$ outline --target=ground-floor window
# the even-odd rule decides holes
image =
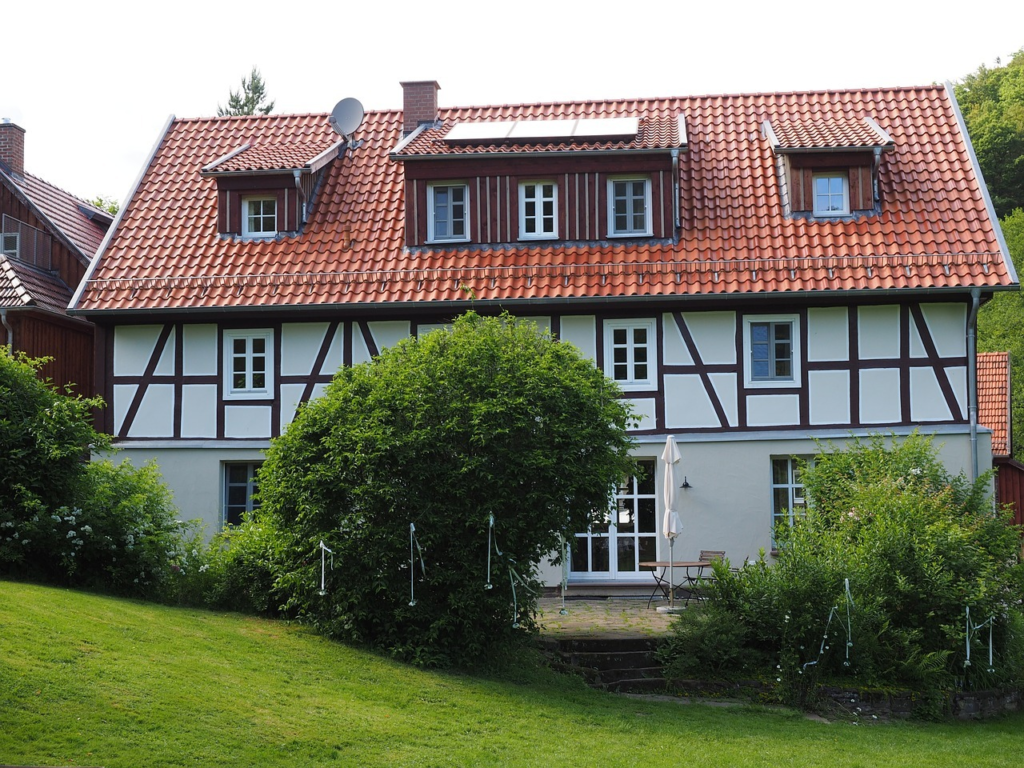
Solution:
[[[775,531],[781,526],[791,526],[797,516],[803,515],[806,507],[803,484],[800,474],[800,466],[811,457],[791,457],[775,457],[771,459],[772,471],[772,543],[775,547]]]
[[[640,567],[639,562],[657,560],[657,503],[655,473],[657,463],[653,460],[640,460],[641,475],[630,478],[620,487],[605,521],[592,527],[589,531],[577,534],[572,559],[572,571],[574,576],[582,578],[627,579],[647,570]]]
[[[250,462],[248,463],[229,463],[224,465],[224,490],[223,521],[225,525],[239,525],[245,513],[252,511],[260,505],[252,498],[258,492],[258,486],[256,474],[261,462]]]

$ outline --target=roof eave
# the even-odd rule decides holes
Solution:
[[[561,150],[454,153],[416,154],[399,154],[392,152],[390,156],[393,160],[400,161],[435,160],[439,159],[454,160],[471,160],[490,159],[513,156],[518,157],[555,157],[588,156],[600,154],[640,154],[644,155],[661,154],[669,155],[675,150],[687,151],[689,145],[682,144],[671,147],[623,149]]]

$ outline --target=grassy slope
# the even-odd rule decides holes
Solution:
[[[573,679],[523,667],[503,680],[420,671],[319,638],[298,627],[242,616],[172,608],[0,581],[0,763],[47,765],[159,766],[452,765],[725,765],[936,766],[1017,765],[1023,716],[985,724],[859,726],[815,723],[791,712],[642,701],[590,691]]]

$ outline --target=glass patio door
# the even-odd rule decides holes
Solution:
[[[620,487],[604,522],[594,526],[589,531],[576,534],[570,576],[578,581],[631,580],[646,580],[648,569],[641,569],[639,562],[657,559],[657,524],[656,461],[652,460],[640,460],[641,473],[640,477],[631,477]]]

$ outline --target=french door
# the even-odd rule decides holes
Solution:
[[[604,522],[593,526],[588,531],[576,534],[571,563],[571,577],[577,581],[598,580],[620,580],[624,581],[649,579],[648,569],[641,569],[639,562],[657,560],[657,523],[656,460],[639,460],[641,471],[639,475],[628,479],[619,489]]]

